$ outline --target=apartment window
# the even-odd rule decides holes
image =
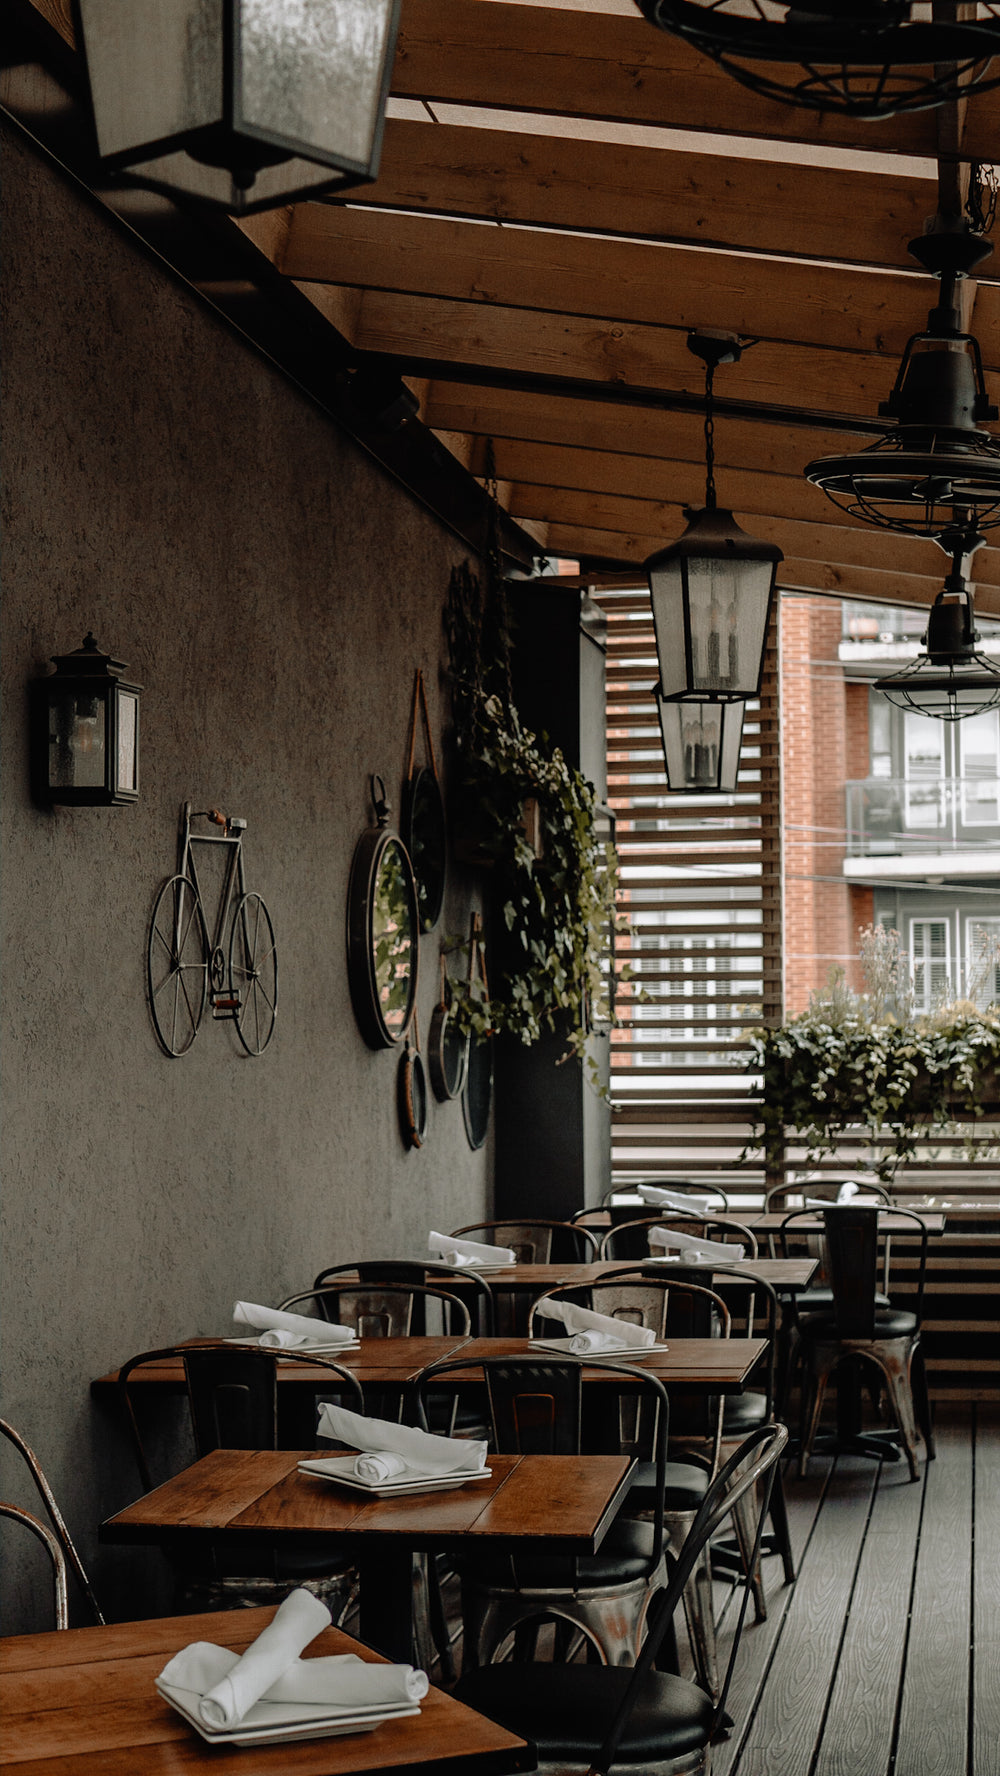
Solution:
[[[920,918],[912,920],[910,926],[910,952],[914,991],[915,1009],[920,1012],[929,1012],[949,996],[951,982],[949,922],[945,919]]]
[[[906,823],[909,828],[936,830],[943,826],[945,817],[944,788],[946,730],[944,724],[907,711],[904,718],[904,760]]]
[[[1000,711],[991,710],[965,719],[958,725],[958,737],[963,806],[963,821],[968,825],[1000,825],[1000,806],[998,800],[1000,769]]]
[[[966,922],[966,993],[982,1010],[991,1004],[1000,1004],[1000,918],[970,918]]]

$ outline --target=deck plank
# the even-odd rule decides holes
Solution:
[[[895,1768],[906,1776],[967,1776],[972,1507],[972,1448],[969,1426],[944,1423],[936,1426],[937,1459],[928,1466],[923,1526],[917,1558],[910,1640],[907,1654]],[[989,1765],[984,1762],[980,1776],[987,1776]]]
[[[975,1528],[974,1563],[973,1757],[971,1767],[975,1775],[1000,1770],[1000,1408],[981,1405],[976,1410],[974,1521]]]

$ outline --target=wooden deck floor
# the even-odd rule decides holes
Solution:
[[[1000,1407],[982,1404],[939,1408],[936,1422],[937,1458],[910,1484],[906,1465],[852,1457],[814,1459],[808,1480],[785,1476],[797,1571],[795,1583],[786,1587],[777,1557],[764,1562],[769,1618],[745,1629],[730,1709],[738,1727],[732,1739],[713,1751],[712,1776],[1000,1776]]]
[[[856,1457],[812,1462],[810,1479],[785,1478],[798,1575],[786,1588],[777,1559],[765,1561],[769,1619],[745,1630],[731,1709],[739,1730],[713,1757],[713,1776],[1000,1776],[1000,1409],[981,1405],[948,1409],[937,1417],[937,1458],[910,1484],[905,1463],[879,1463]]]

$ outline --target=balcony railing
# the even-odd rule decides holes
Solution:
[[[846,784],[847,855],[852,856],[934,853],[944,850],[995,849],[1000,843],[1000,781],[997,777],[929,778],[876,778],[851,781]]]

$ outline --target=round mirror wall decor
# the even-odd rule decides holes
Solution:
[[[347,917],[347,959],[349,984],[354,1012],[363,1038],[373,1050],[396,1045],[405,1038],[414,1010],[417,980],[419,923],[415,880],[407,848],[388,825],[389,809],[381,777],[371,777],[371,792],[377,825],[363,834],[354,850],[348,892]]]
[[[397,1082],[398,1107],[401,1135],[407,1148],[418,1148],[422,1146],[427,1126],[428,1095],[425,1071],[419,1049],[419,1034],[414,1013],[414,1041],[406,1040],[404,1053],[400,1061]]]
[[[442,1103],[460,1096],[465,1083],[469,1050],[469,1036],[457,1027],[452,1009],[452,995],[447,976],[445,957],[443,952],[440,959],[441,983],[439,1001],[432,1016],[428,1044],[428,1061],[431,1085],[436,1099]]]
[[[444,896],[446,869],[446,827],[444,803],[437,771],[422,673],[418,668],[415,677],[409,736],[407,775],[404,789],[402,834],[411,858],[416,884],[420,932],[426,933],[433,929],[440,915]],[[428,765],[414,767],[414,757],[418,703],[421,711]]]
[[[474,1151],[484,1146],[488,1133],[493,1089],[493,1036],[483,1036],[469,1042],[466,1077],[462,1097],[463,1115],[468,1143]]]

